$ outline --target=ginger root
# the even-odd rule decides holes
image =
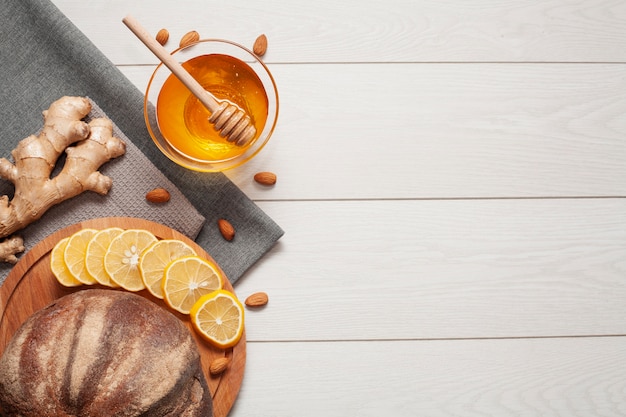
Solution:
[[[104,118],[97,118],[86,124],[82,119],[91,111],[91,104],[87,98],[66,96],[52,103],[48,110],[43,111],[44,127],[38,136],[32,135],[22,140],[12,152],[14,163],[0,157],[0,176],[12,182],[16,188],[12,201],[7,195],[0,197],[0,238],[9,237],[0,243],[0,261],[13,263],[17,261],[15,254],[24,250],[21,240],[11,235],[37,220],[52,206],[88,190],[104,195],[108,193],[112,185],[111,179],[97,171],[102,164],[125,153],[125,144],[118,138],[112,136],[112,121]],[[61,172],[53,178],[49,178],[58,159],[65,150],[67,156]]]

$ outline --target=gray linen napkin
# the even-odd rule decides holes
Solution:
[[[153,143],[146,129],[143,117],[143,95],[49,0],[0,0],[0,154],[8,155],[18,141],[41,129],[41,111],[63,95],[88,96],[96,103],[127,137],[187,198],[206,220],[195,241],[214,257],[233,283],[251,266],[269,250],[285,232],[223,174],[199,173],[181,168],[162,155]],[[234,241],[226,242],[220,235],[216,225],[218,218],[228,219],[237,231]],[[137,41],[129,32],[129,42]],[[121,21],[121,15],[119,30],[126,30]],[[122,163],[118,161],[109,161],[111,165]]]

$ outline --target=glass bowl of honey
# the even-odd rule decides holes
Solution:
[[[144,103],[144,115],[148,130],[155,144],[169,159],[186,168],[204,172],[217,172],[237,167],[253,158],[267,144],[277,124],[279,99],[275,80],[266,65],[250,50],[234,42],[218,39],[205,39],[174,51],[172,55],[202,86],[219,100],[227,100],[241,108],[250,118],[256,130],[256,136],[243,146],[229,141],[221,135],[208,120],[211,114],[204,106],[170,71],[164,64],[158,64],[148,83]]]

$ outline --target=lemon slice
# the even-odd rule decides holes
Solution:
[[[213,292],[202,297],[195,303],[190,312],[190,317],[195,330],[205,339],[210,343],[221,348],[227,348],[236,345],[243,335],[244,325],[244,308],[235,295],[228,291],[222,289]]]
[[[152,244],[143,254],[140,259],[139,268],[143,282],[149,292],[158,298],[163,299],[162,282],[166,267],[174,260],[187,256],[193,256],[197,254],[194,249],[184,242],[176,239],[164,239]]]
[[[64,254],[65,249],[69,240],[69,236],[60,240],[54,247],[51,252],[50,265],[53,274],[61,285],[72,287],[82,285],[82,282],[78,281],[69,271],[65,263]]]
[[[96,279],[90,275],[86,268],[85,258],[87,247],[91,239],[98,231],[94,229],[87,228],[79,231],[70,236],[64,251],[64,261],[71,275],[77,280],[84,284],[88,284],[89,285],[97,283]]]
[[[166,304],[172,308],[184,314],[188,314],[193,305],[203,296],[221,288],[223,284],[223,277],[217,266],[205,259],[195,256],[191,256],[175,260],[168,265],[165,270],[162,282],[162,290]]]
[[[111,287],[119,287],[111,279],[104,268],[104,257],[113,238],[114,238],[120,234],[125,230],[117,227],[112,227],[101,230],[95,234],[87,245],[85,260],[86,268],[90,275],[100,284]]]
[[[112,240],[104,257],[104,269],[114,283],[129,291],[139,291],[145,288],[139,269],[140,258],[143,252],[158,239],[150,232],[142,229],[129,229],[124,231]]]

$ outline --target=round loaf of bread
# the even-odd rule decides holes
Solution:
[[[39,417],[50,416],[187,416],[212,416],[211,395],[201,368],[199,352],[189,329],[171,313],[136,294],[113,290],[87,289],[65,296],[32,315],[16,332],[0,359],[0,405],[7,416]]]

